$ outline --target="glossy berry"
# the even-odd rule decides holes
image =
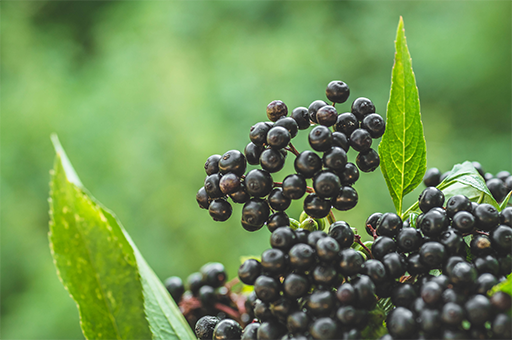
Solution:
[[[306,180],[302,175],[298,174],[291,174],[286,177],[283,181],[282,186],[282,193],[285,198],[296,200],[302,198],[306,191]]]
[[[246,223],[242,224],[244,228],[249,231],[254,231],[258,230],[262,227],[269,217],[270,211],[268,204],[263,199],[254,198],[247,201],[244,206],[242,212],[242,221]]]
[[[239,267],[238,272],[238,276],[240,280],[245,284],[250,285],[254,285],[255,281],[259,277],[261,273],[262,267],[260,262],[254,259],[248,259]]]
[[[425,243],[421,246],[419,251],[420,255],[420,261],[428,267],[432,269],[437,268],[442,268],[442,266],[447,257],[447,253],[444,246],[438,242],[430,241]]]
[[[395,241],[391,238],[386,236],[379,236],[373,243],[371,249],[371,251],[375,259],[382,260],[383,257],[387,254],[396,251],[396,245]]]
[[[364,118],[361,123],[361,128],[367,130],[370,134],[373,139],[379,138],[384,134],[385,130],[385,123],[383,119],[380,115],[375,113],[371,113],[364,117]]]
[[[282,212],[276,212],[270,215],[267,221],[267,228],[268,228],[270,232],[272,232],[281,227],[289,226],[290,224],[290,220],[288,216],[285,212],[281,211]]]
[[[408,227],[409,228],[404,228],[400,230],[396,237],[396,241],[399,249],[405,252],[410,252],[417,251],[423,242],[423,238],[419,230],[414,228]]]
[[[439,169],[437,168],[429,168],[425,173],[423,180],[424,185],[428,187],[432,186],[436,186],[440,184],[441,173]]]
[[[239,190],[241,184],[239,176],[238,176],[233,173],[228,173],[224,175],[220,179],[219,183],[219,187],[221,191],[224,195],[227,195],[235,192]]]
[[[277,280],[271,277],[264,275],[260,275],[256,280],[254,284],[254,290],[257,296],[261,301],[266,302],[271,302],[276,300],[279,296],[280,289],[280,285]]]
[[[397,307],[391,311],[386,320],[386,324],[389,332],[394,338],[399,339],[412,339],[417,331],[418,326],[416,324],[415,318],[413,314],[410,310],[403,307]]]
[[[215,291],[215,289],[211,286],[207,285],[203,285],[199,290],[198,295],[199,299],[204,307],[212,307],[217,301],[217,297]]]
[[[349,247],[353,244],[354,240],[354,233],[351,227],[346,222],[340,221],[335,221],[329,228],[328,235],[337,241],[340,247],[340,249],[344,249]]]
[[[268,119],[273,122],[275,122],[280,118],[285,116],[289,113],[288,112],[287,106],[281,101],[279,100],[275,100],[268,104],[268,105],[266,110]]]
[[[360,121],[364,119],[365,116],[371,113],[375,113],[376,111],[375,107],[371,100],[367,98],[361,97],[360,97],[353,101],[351,108],[351,111]]]
[[[338,210],[343,211],[349,210],[353,208],[357,205],[358,199],[358,195],[356,190],[352,186],[346,185],[341,187],[341,188],[338,192],[337,196],[331,199],[331,203],[334,208]]]
[[[351,147],[355,150],[359,152],[364,152],[368,151],[371,147],[372,143],[372,139],[368,131],[367,131],[363,129],[356,129],[350,134],[349,141]]]
[[[309,316],[305,312],[301,311],[296,311],[292,313],[287,317],[287,327],[289,332],[294,333],[299,333],[307,331],[310,320]]]
[[[374,213],[368,217],[365,223],[365,228],[368,234],[368,235],[373,236],[373,232],[372,229],[375,230],[376,230],[377,224],[378,221],[383,214],[379,212],[375,213]]]
[[[246,190],[245,183],[241,182],[240,187],[236,192],[229,194],[229,197],[236,203],[245,203],[250,199],[250,195],[248,194]]]
[[[464,309],[458,304],[453,302],[448,302],[443,305],[441,313],[441,321],[446,325],[453,326],[457,326],[461,324],[465,317]]]
[[[283,289],[286,296],[290,298],[298,298],[306,295],[310,288],[310,284],[308,279],[304,276],[296,273],[292,273],[287,275],[283,282]]]
[[[501,211],[499,215],[500,219],[500,223],[504,225],[508,225],[508,226],[512,227],[512,207],[507,207]]]
[[[480,275],[479,275],[475,283],[475,285],[474,292],[478,294],[486,295],[489,290],[497,284],[498,284],[498,282],[495,276],[489,273],[484,273]]]
[[[501,202],[505,197],[507,195],[508,191],[503,181],[497,178],[494,178],[487,181],[486,180],[486,185],[494,198],[497,202]]]
[[[466,196],[462,195],[455,195],[448,199],[447,203],[446,204],[446,211],[447,215],[451,218],[453,218],[455,214],[461,211],[464,211],[471,212],[471,202]]]
[[[244,154],[237,150],[230,150],[223,155],[219,161],[219,169],[220,173],[225,174],[231,172],[241,177],[244,173],[246,168],[246,160]]]
[[[333,141],[332,146],[334,147],[336,146],[341,148],[347,152],[348,151],[350,146],[349,143],[347,136],[343,133],[341,132],[335,131],[332,133]]]
[[[217,154],[211,156],[205,161],[204,168],[205,170],[207,175],[209,176],[215,173],[219,173],[219,168],[218,163],[222,156]]]
[[[258,329],[257,334],[257,339],[262,340],[281,339],[286,333],[286,327],[281,323],[275,320],[268,320],[270,321],[263,322]]]
[[[415,288],[410,284],[404,283],[406,284],[398,284],[393,288],[391,296],[391,300],[394,305],[397,306],[409,308],[411,306],[418,296]]]
[[[466,211],[460,211],[453,216],[452,225],[452,227],[462,233],[466,233],[472,231],[475,225],[475,220],[474,216],[470,213]]]
[[[328,85],[326,89],[326,95],[329,100],[335,103],[343,103],[348,99],[350,92],[348,85],[342,81],[331,81]]]
[[[231,204],[224,199],[216,199],[210,204],[209,209],[209,213],[211,217],[212,217],[214,221],[226,221],[231,216],[232,212],[232,208]]]
[[[476,227],[481,230],[488,231],[495,227],[499,224],[500,220],[499,213],[497,209],[491,205],[486,203],[479,204],[474,210],[473,214],[475,217]]]
[[[364,262],[364,258],[358,252],[351,248],[341,250],[340,255],[339,265],[341,272],[344,276],[351,276],[360,273],[362,270]]]
[[[309,313],[316,316],[320,316],[329,315],[334,308],[336,303],[334,294],[330,291],[322,290],[315,290],[312,294],[308,296],[306,303],[306,307]]]
[[[472,264],[462,261],[464,262],[459,262],[455,264],[449,275],[451,281],[454,285],[459,287],[466,288],[471,287],[475,281],[478,275],[476,270]]]
[[[335,126],[335,130],[344,134],[347,136],[351,135],[353,131],[359,128],[359,122],[354,114],[347,112],[348,113],[343,113],[338,115],[337,120]]]
[[[190,290],[193,295],[197,295],[199,291],[199,290],[203,285],[203,277],[201,273],[198,272],[190,274],[187,278],[187,284],[188,290]]]
[[[502,291],[498,291],[491,296],[490,301],[493,307],[494,308],[495,308],[500,312],[505,312],[509,311],[512,306],[512,299],[510,295]]]
[[[316,151],[327,151],[331,149],[333,140],[331,131],[326,127],[322,125],[318,125],[311,130],[308,136],[309,143],[312,148]]]
[[[316,260],[315,251],[312,247],[306,244],[300,243],[293,246],[288,253],[289,257],[290,266],[294,269],[301,271],[305,271],[311,268],[313,264],[314,264]]]
[[[356,163],[359,169],[364,172],[372,172],[377,169],[377,168],[380,164],[380,157],[379,155],[374,149],[370,148],[370,149],[364,152],[360,152],[357,157],[356,159]]]
[[[313,279],[313,282],[317,285],[319,289],[330,287],[338,283],[338,274],[336,270],[332,264],[320,263],[313,269],[311,275]]]
[[[260,146],[266,143],[267,138],[267,134],[270,129],[272,125],[266,122],[259,122],[251,127],[249,136],[252,143],[253,143]]]
[[[293,138],[297,135],[299,127],[298,126],[297,122],[291,117],[281,117],[279,120],[274,123],[274,127],[279,126],[280,126],[286,129],[289,133],[291,138]]]
[[[497,257],[495,257],[491,255],[488,255],[479,257],[473,259],[473,263],[479,274],[485,273],[489,273],[495,276],[498,276],[500,272],[500,264],[496,258]]]
[[[220,321],[217,317],[213,316],[204,316],[198,320],[195,326],[195,333],[196,337],[200,340],[210,340],[212,339],[215,327],[219,322]]]
[[[461,250],[463,250],[465,245],[462,235],[454,229],[450,228],[442,233],[439,238],[439,242],[444,245],[446,249],[450,255],[455,255],[460,254]]]
[[[445,199],[443,192],[435,187],[428,187],[420,194],[418,203],[420,210],[425,213],[435,207],[442,207],[444,203]]]
[[[339,177],[330,171],[325,170],[317,173],[313,180],[313,185],[316,195],[322,198],[327,199],[336,196],[339,192],[341,185]]]
[[[297,237],[295,233],[291,228],[287,227],[279,227],[273,231],[270,239],[270,243],[273,248],[279,249],[287,253],[298,241]]]
[[[270,308],[270,304],[266,302],[264,302],[259,299],[257,299],[254,304],[254,314],[256,318],[260,321],[264,322],[269,320],[273,318],[274,317]]]
[[[312,178],[316,173],[322,169],[322,161],[320,157],[315,153],[311,151],[307,150],[300,153],[296,158],[294,163],[295,171],[300,174],[307,178]]]
[[[343,171],[347,163],[347,155],[345,150],[340,147],[334,146],[329,150],[324,153],[322,160],[324,166],[332,170],[339,171]]]
[[[257,340],[257,333],[259,326],[260,328],[260,323],[256,322],[255,322],[248,324],[243,330],[241,340]]]
[[[270,173],[274,173],[280,171],[284,166],[285,162],[285,158],[280,150],[270,148],[263,151],[260,156],[259,163],[263,169]]]
[[[492,313],[492,307],[489,299],[485,296],[478,294],[468,299],[464,306],[465,307],[467,319],[474,325],[483,325],[491,319]]]
[[[213,336],[213,340],[221,340],[236,339],[240,339],[242,334],[242,328],[235,320],[229,319],[224,319],[217,324],[214,330]]]
[[[279,211],[283,211],[287,209],[290,205],[291,203],[291,199],[283,195],[283,189],[279,187],[274,187],[268,196],[268,202],[270,206],[273,210]]]
[[[362,272],[366,275],[371,278],[372,281],[376,284],[381,283],[387,280],[388,278],[384,264],[380,261],[375,259],[372,259],[368,260],[364,263]]]
[[[312,122],[317,123],[318,123],[317,119],[316,118],[317,111],[322,107],[328,105],[327,103],[321,100],[317,100],[313,102],[312,102],[308,108],[308,113],[310,118]]]
[[[406,270],[406,265],[405,258],[401,255],[395,252],[386,254],[382,259],[382,263],[385,265],[387,276],[394,279],[398,278],[404,274]]]
[[[259,197],[263,197],[269,194],[273,187],[273,180],[271,176],[267,171],[258,169],[253,169],[246,175],[245,182],[246,189],[248,193],[252,196]]]
[[[220,184],[221,175],[217,173],[211,175],[206,177],[204,184],[204,188],[209,198],[214,199],[222,197],[224,195],[220,189],[219,182]]]
[[[358,304],[357,305],[358,308],[364,308],[370,310],[374,307],[377,301],[377,298],[375,294],[375,285],[369,277],[365,275],[359,276],[351,282],[356,292]]]
[[[308,109],[304,107],[297,107],[292,111],[291,118],[293,118],[296,122],[300,130],[308,129],[310,126],[310,119],[308,111]]]
[[[312,322],[311,326],[309,328],[309,332],[314,339],[334,339],[339,338],[338,335],[339,329],[338,331],[338,326],[334,320],[328,317],[319,318]]]
[[[434,237],[440,236],[442,232],[446,230],[449,224],[449,220],[444,210],[440,209],[432,209],[426,213],[419,216],[416,222],[418,229],[419,227],[425,236]]]
[[[315,194],[309,194],[304,200],[303,206],[303,210],[310,216],[317,219],[326,217],[329,213],[331,206],[331,202],[322,198]]]
[[[255,143],[251,142],[246,145],[246,146],[244,150],[244,154],[248,163],[252,165],[258,165],[261,153],[263,151],[263,147],[259,145],[253,144]]]
[[[505,255],[511,252],[512,246],[512,228],[506,225],[500,225],[494,229],[490,233],[490,238],[493,249],[500,254]]]
[[[287,129],[281,126],[273,126],[269,131],[267,135],[267,144],[273,148],[275,149],[279,149],[283,148],[289,144],[291,139],[291,135]]]
[[[393,213],[386,213],[381,216],[377,222],[376,230],[378,235],[393,237],[397,236],[403,226],[402,220],[397,214]]]
[[[322,107],[317,111],[316,118],[319,124],[328,127],[332,126],[336,123],[338,114],[336,110],[333,106],[327,105]]]
[[[206,191],[204,187],[201,187],[198,191],[196,195],[196,200],[200,207],[200,208],[204,209],[208,209],[208,208],[210,204],[210,200]]]
[[[423,300],[427,305],[432,307],[441,302],[442,298],[443,289],[442,288],[439,284],[435,282],[429,281],[422,285],[421,289],[420,294]]]
[[[176,276],[172,276],[172,277],[167,278],[164,283],[165,286],[167,290],[176,303],[180,301],[185,289],[183,282],[180,278]]]
[[[359,171],[357,167],[354,163],[348,162],[343,171],[341,171],[337,172],[338,175],[342,184],[345,185],[351,185],[355,183],[359,178]]]
[[[317,255],[321,261],[329,262],[337,258],[338,252],[340,251],[340,247],[338,243],[334,238],[328,236],[321,239],[316,243],[316,247]]]

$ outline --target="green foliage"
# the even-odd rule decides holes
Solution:
[[[500,204],[499,206],[499,210],[501,211],[506,208],[512,195],[512,189],[503,200]]]
[[[81,325],[84,335],[88,339],[191,339],[195,338],[180,311],[114,215],[87,194],[56,137],[53,138],[57,154],[51,182],[50,201],[50,245],[60,279],[77,304],[80,313]]]
[[[472,201],[479,203],[488,203],[501,210],[498,204],[487,187],[483,178],[474,167],[471,162],[467,161],[461,164],[456,164],[451,171],[449,176],[448,176],[436,187],[444,193],[446,201],[454,195],[465,195]],[[403,219],[406,219],[412,213],[420,214],[422,212],[419,208],[418,201],[403,214]]]
[[[499,284],[493,287],[491,291],[490,290],[490,295],[492,295],[497,292],[500,291],[502,291],[512,296],[512,274],[509,274],[505,280]]]
[[[403,197],[419,185],[426,170],[426,146],[421,119],[419,97],[414,73],[412,69],[412,60],[407,46],[403,21],[402,17],[400,17],[395,44],[396,48],[395,61],[392,72],[392,80],[390,96],[387,109],[386,131],[379,146],[379,153],[381,160],[380,166],[398,215],[402,214]]]
[[[387,314],[395,307],[392,303],[390,298],[386,298],[378,300],[376,307],[369,314],[369,322],[367,327],[363,331],[361,335],[363,339],[378,339],[384,335],[388,333],[386,328],[385,321]]]

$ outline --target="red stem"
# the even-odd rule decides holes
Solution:
[[[373,259],[373,256],[371,250],[367,247],[364,244],[361,240],[361,236],[359,235],[355,235],[355,239],[356,243],[357,243],[366,250],[370,257],[371,258]]]
[[[287,148],[286,146],[285,149],[291,152],[296,156],[298,156],[300,154],[296,149],[291,142],[290,142]]]

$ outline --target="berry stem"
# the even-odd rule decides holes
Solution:
[[[369,254],[370,258],[374,259],[370,249],[365,245],[364,244],[361,240],[361,236],[356,234],[355,236],[354,234],[355,240],[356,244],[357,243]]]
[[[330,223],[328,224],[332,224],[337,221],[336,220],[336,219],[333,213],[332,208],[329,212],[329,214],[327,216],[327,221]]]
[[[372,233],[372,234],[374,241],[376,240],[378,236],[375,228],[369,224],[366,225],[366,226]]]
[[[300,154],[296,149],[291,142],[290,142],[287,148],[286,146],[285,149],[291,152],[296,156],[298,156]]]

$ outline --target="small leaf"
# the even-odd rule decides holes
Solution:
[[[379,339],[384,335],[388,333],[387,329],[385,325],[385,321],[387,314],[395,307],[392,303],[390,298],[379,299],[376,306],[369,314],[369,322],[367,327],[362,331],[361,336],[362,339]]]
[[[134,244],[115,216],[86,192],[60,144],[56,136],[52,136],[57,154],[52,175],[50,198],[50,246],[60,280],[78,305],[81,326],[86,339],[195,339],[194,335],[167,291],[147,264]]]
[[[504,199],[499,206],[499,211],[501,211],[506,208],[509,201],[512,195],[512,190],[511,190]]]
[[[421,119],[419,97],[412,65],[412,60],[406,42],[403,19],[400,19],[395,43],[396,47],[395,60],[392,72],[392,80],[390,96],[387,109],[386,131],[379,146],[379,153],[381,161],[381,169],[398,214],[402,214],[403,197],[417,187],[421,182],[426,169],[426,146]]]
[[[500,291],[502,291],[512,296],[512,274],[510,274],[505,278],[507,279],[503,281],[497,285],[493,287],[490,293],[491,296],[497,292]]]
[[[451,174],[446,178],[437,187],[445,194],[445,202],[454,195],[463,195],[469,198],[471,201],[479,203],[488,203],[499,209],[499,206],[487,187],[483,178],[474,167],[471,162],[467,161],[461,164],[456,164],[451,171]],[[417,201],[403,215],[403,219],[406,219],[412,213],[422,214]]]

